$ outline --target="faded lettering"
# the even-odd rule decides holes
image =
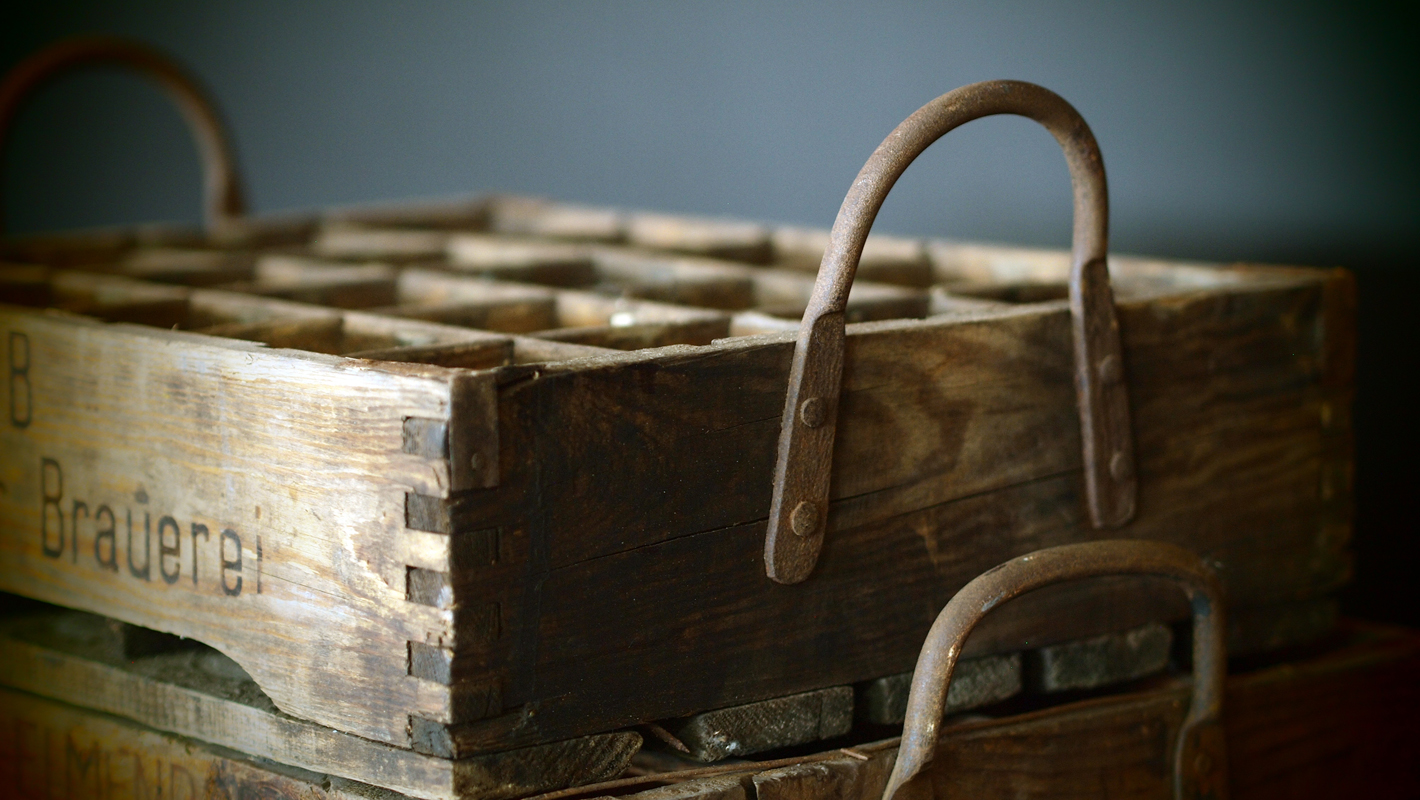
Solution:
[[[27,334],[20,332],[10,332],[8,337],[9,365],[9,399],[10,421],[13,426],[22,429],[28,427],[32,420],[33,391],[29,373],[31,364],[30,357],[30,344]]]
[[[171,585],[177,582],[181,570],[180,553],[181,531],[175,519],[171,516],[164,516],[159,520],[158,527],[159,553],[159,565],[160,573],[165,583]],[[169,529],[172,533],[172,543],[170,547],[166,534]],[[169,558],[171,558],[171,572],[169,568]]]
[[[41,481],[42,503],[41,526],[41,543],[44,554],[52,558],[58,558],[64,551],[65,538],[63,514],[59,502],[63,496],[63,475],[57,461],[44,457],[41,461]],[[55,539],[52,547],[50,541],[52,532]]]
[[[240,573],[242,569],[242,558],[240,538],[232,529],[224,529],[221,533],[221,584],[224,593],[230,596],[241,594],[243,578]],[[228,548],[226,543],[230,540],[233,544],[234,558],[230,559],[227,556]],[[229,569],[235,573],[235,584],[229,585],[227,576]]]
[[[261,594],[262,543],[259,536],[251,543],[257,574],[254,581],[246,580],[249,562],[243,557],[248,544],[234,527],[226,527],[214,538],[207,523],[190,521],[189,554],[184,553],[182,523],[172,514],[159,515],[154,529],[154,512],[146,508],[135,509],[125,501],[96,504],[91,517],[89,500],[66,497],[63,466],[57,458],[43,457],[40,461],[40,548],[45,557],[58,560],[68,551],[71,563],[82,564],[81,553],[91,553],[93,567],[147,582],[153,581],[154,565],[164,584],[177,586],[187,565],[192,587],[202,587],[202,575],[206,575],[208,591],[232,598],[252,590]],[[123,518],[124,536],[118,536],[119,518]],[[204,559],[209,565],[200,571],[198,566]],[[64,514],[67,501],[70,513]],[[146,491],[140,499],[147,502]],[[157,538],[156,553],[152,539]]]

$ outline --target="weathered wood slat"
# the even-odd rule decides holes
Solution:
[[[476,403],[456,403],[454,375],[435,367],[377,368],[372,364],[148,328],[105,325],[6,309],[0,319],[11,352],[26,356],[13,367],[24,402],[1,429],[0,584],[8,591],[113,615],[146,627],[200,639],[237,657],[286,711],[376,739],[408,745],[408,715],[418,704],[419,682],[407,675],[407,643],[446,640],[452,635],[451,615],[406,600],[406,564],[401,560],[405,493],[441,494],[472,477],[451,474],[448,459],[432,460],[404,452],[404,419],[455,420],[476,410]]]
[[[1171,629],[1159,623],[1151,623],[1130,631],[1048,646],[1024,653],[1023,672],[1027,683],[1033,691],[1043,693],[1090,689],[1139,678],[1163,671],[1168,665],[1173,639]]]
[[[626,235],[625,215],[617,210],[560,203],[540,199],[512,196],[501,196],[493,199],[490,210],[490,228],[501,233],[582,241],[615,242],[624,240]]]
[[[925,287],[934,283],[931,266],[924,243],[919,240],[871,234],[867,239],[857,269],[857,276],[863,280],[908,286]],[[818,271],[829,240],[828,231],[823,230],[787,227],[778,227],[771,234],[775,266],[813,273]]]
[[[0,684],[140,723],[146,726],[303,769],[331,774],[420,797],[471,800],[501,798],[615,777],[640,745],[637,733],[612,733],[453,761],[375,742],[281,714],[235,662],[209,649],[175,651],[134,659],[107,648],[108,620],[76,612],[60,612],[0,621]]]
[[[1013,653],[962,660],[957,663],[946,700],[946,714],[953,714],[1005,700],[1018,694],[1022,688],[1021,654]],[[878,725],[901,725],[904,721],[913,674],[909,672],[877,679],[860,685],[857,689],[855,714],[860,721]]]
[[[854,695],[851,687],[834,687],[744,705],[704,712],[665,723],[667,730],[688,749],[690,757],[702,761],[716,761],[733,756],[743,756],[779,748],[805,744],[847,734],[852,727],[854,718]]]
[[[0,687],[0,791],[13,798],[67,798],[71,800],[149,800],[153,798],[190,798],[299,797],[311,800],[351,800],[371,797],[359,787],[343,785],[341,779],[266,762],[262,763],[196,741],[154,731],[95,711],[57,703]]]
[[[769,263],[773,254],[768,228],[757,223],[729,220],[694,218],[654,213],[643,212],[630,215],[626,223],[626,234],[630,243],[642,247],[716,257],[728,260],[759,264]]]

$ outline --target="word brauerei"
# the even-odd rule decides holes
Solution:
[[[137,492],[133,503],[100,503],[65,496],[63,469],[57,459],[45,457],[40,460],[41,513],[40,534],[42,553],[50,559],[68,559],[75,564],[85,561],[101,569],[146,581],[160,580],[172,586],[186,579],[194,587],[210,585],[225,596],[240,596],[244,591],[261,593],[261,537],[256,537],[254,580],[249,579],[244,562],[242,536],[230,526],[217,529],[198,521],[183,521],[147,508],[148,497],[142,489]]]

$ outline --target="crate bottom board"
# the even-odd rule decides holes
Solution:
[[[625,731],[600,734],[553,743],[451,760],[386,745],[283,714],[232,661],[206,647],[167,649],[143,656],[113,649],[113,621],[87,613],[42,610],[0,621],[0,684],[103,714],[111,714],[147,728],[196,739],[258,759],[265,759],[430,800],[495,800],[606,779],[619,774],[642,743],[639,733]]]
[[[368,800],[382,796],[375,788],[283,765],[181,737],[155,731],[127,720],[0,687],[0,795],[21,798],[70,798],[74,800],[147,800],[156,796],[178,800],[225,797],[304,798],[311,800]]]

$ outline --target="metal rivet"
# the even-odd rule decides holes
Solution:
[[[799,410],[799,416],[804,425],[810,428],[820,427],[825,421],[825,404],[822,398],[813,397],[803,401]]]
[[[1101,382],[1107,385],[1112,385],[1118,383],[1122,378],[1122,372],[1119,359],[1115,356],[1111,354],[1103,357],[1097,364],[1097,374]]]
[[[1109,470],[1112,477],[1117,481],[1126,481],[1133,477],[1133,469],[1132,460],[1122,451],[1116,451],[1111,457],[1109,465]]]
[[[471,469],[477,471],[481,465],[481,458],[479,453],[475,452],[470,457],[469,462]]]
[[[816,503],[809,501],[802,501],[794,509],[791,514],[790,521],[791,530],[798,536],[805,537],[814,532],[818,523],[818,511]]]

